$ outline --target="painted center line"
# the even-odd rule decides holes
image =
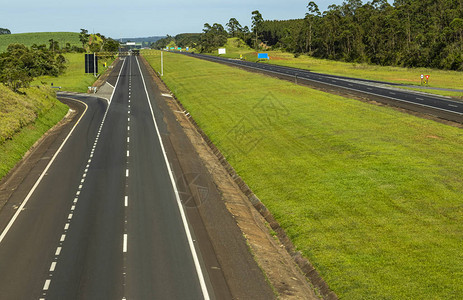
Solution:
[[[458,106],[457,105],[449,104],[447,104],[451,107],[453,107],[457,108]]]
[[[56,262],[52,262],[52,263],[49,270],[50,272],[54,272],[54,271],[56,267]]]
[[[127,234],[124,234],[123,239],[123,252],[126,253],[127,251]]]
[[[125,207],[128,207],[128,196],[125,196],[125,204],[124,202]]]
[[[48,278],[45,282],[43,289],[44,290],[48,290],[51,282],[50,278],[49,280]]]

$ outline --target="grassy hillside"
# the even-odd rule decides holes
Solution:
[[[463,294],[463,201],[463,137],[461,129],[422,119],[390,109],[316,91],[287,82],[214,63],[170,53],[164,53],[164,80],[205,132],[226,156],[228,160],[279,221],[297,247],[316,267],[333,290],[343,299],[459,299]],[[155,69],[159,71],[159,53],[152,51],[147,58]]]
[[[0,52],[4,52],[9,44],[16,43],[24,44],[29,47],[35,44],[39,45],[44,44],[48,46],[49,44],[49,40],[52,39],[59,42],[59,45],[61,48],[66,46],[66,43],[70,43],[72,48],[73,45],[82,47],[82,45],[79,40],[79,33],[67,32],[40,32],[36,33],[25,33],[6,35],[0,35]]]
[[[456,71],[448,71],[420,68],[404,68],[342,62],[330,60],[314,58],[306,55],[301,55],[295,59],[294,54],[280,51],[259,51],[269,53],[270,60],[261,62],[310,70],[314,72],[358,78],[369,79],[403,84],[421,86],[420,74],[430,75],[429,83],[428,87],[433,87],[455,89],[463,89],[463,73]],[[245,60],[252,61],[257,61],[257,52],[249,47],[243,42],[234,37],[233,39],[229,39],[225,47],[227,50],[227,54],[221,56],[238,59],[242,55]],[[426,92],[455,97],[463,97],[463,93],[459,92],[451,92],[431,90],[426,90]],[[218,55],[216,52],[212,55]]]
[[[37,140],[50,128],[63,118],[69,108],[57,100],[54,92],[49,88],[31,88],[22,90],[22,94],[14,93],[11,90],[0,84],[0,179],[14,166]]]

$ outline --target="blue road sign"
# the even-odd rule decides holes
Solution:
[[[269,60],[269,58],[268,53],[258,53],[258,59],[265,59]]]

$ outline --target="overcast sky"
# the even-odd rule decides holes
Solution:
[[[278,20],[302,18],[307,11],[308,0],[236,0],[232,1],[216,0],[198,0],[194,1],[180,0],[113,0],[106,3],[102,1],[88,0],[73,1],[61,0],[13,0],[3,2],[0,9],[0,28],[8,28],[13,33],[58,31],[79,32],[81,27],[87,29],[90,33],[97,32],[112,38],[133,37],[162,36],[168,34],[172,35],[189,32],[201,32],[204,27],[204,23],[219,23],[225,26],[229,19],[234,17],[244,26],[251,26],[251,12],[258,9],[265,19]],[[316,2],[322,12],[331,4],[341,4],[343,0],[320,0]]]

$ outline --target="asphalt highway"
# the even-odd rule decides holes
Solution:
[[[178,195],[175,183],[160,135],[159,129],[137,58],[129,56],[124,60],[110,101],[95,97],[69,95],[87,109],[79,121],[66,138],[45,169],[5,227],[0,229],[0,299],[209,299],[210,283],[204,273],[201,259]]]
[[[418,111],[432,114],[445,119],[459,122],[463,122],[463,103],[444,97],[410,91],[398,88],[397,87],[401,85],[384,82],[315,73],[306,70],[274,65],[259,63],[200,54],[195,54],[184,52],[180,52],[183,54],[207,60],[226,64],[278,76],[282,76],[300,82],[308,82],[325,88],[341,90],[345,92],[358,94],[374,100],[383,100],[390,104],[401,107]]]

